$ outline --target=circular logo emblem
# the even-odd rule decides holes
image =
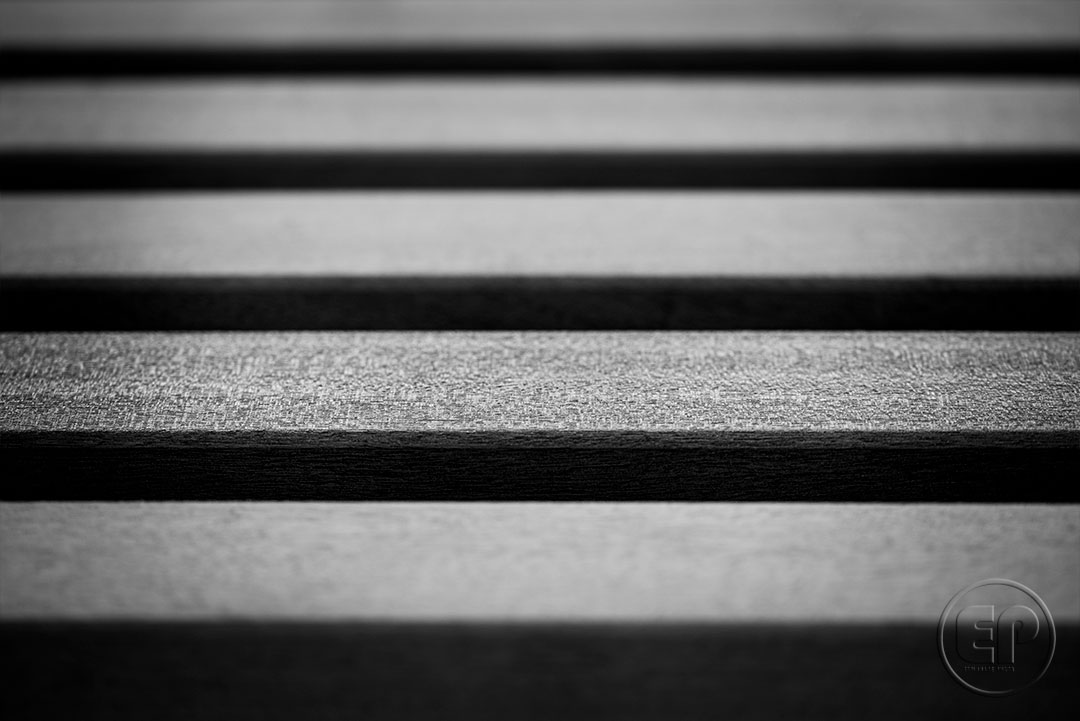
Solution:
[[[1004,579],[987,579],[974,584],[957,593],[944,609],[939,623],[938,634],[939,650],[946,668],[962,685],[977,693],[993,696],[1001,696],[1017,692],[1033,684],[1043,676],[1050,664],[1056,646],[1056,632],[1050,612],[1043,601],[1030,589],[1016,582]]]

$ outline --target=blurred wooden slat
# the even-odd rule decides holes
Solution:
[[[328,74],[713,73],[812,75],[823,73],[871,75],[1077,75],[1080,71],[1080,8],[1068,0],[955,1],[763,0],[589,0],[570,2],[459,0],[396,0],[389,2],[219,0],[212,2],[53,1],[0,3],[0,75],[15,77],[174,76],[200,74]]]
[[[1080,580],[1075,562],[1080,540],[1077,506],[972,506],[825,504],[183,504],[4,504],[0,504],[0,587],[0,619],[237,620],[668,622],[935,623],[952,595],[977,579],[1000,576],[1019,579],[1036,589],[1060,623],[1080,622]]]
[[[1080,204],[1074,195],[774,194],[412,194],[336,193],[206,196],[18,196],[0,200],[0,298],[7,329],[244,329],[653,328],[875,328],[1076,329],[1080,294]]]
[[[851,0],[716,0],[577,0],[573,1],[393,0],[389,2],[351,2],[347,0],[216,0],[212,2],[141,2],[137,0],[48,0],[44,2],[4,0],[0,5],[0,48],[41,45],[144,46],[166,45],[195,48],[217,45],[298,48],[325,45],[463,45],[467,46],[546,45],[559,48],[578,43],[600,46],[692,44],[771,45],[948,45],[1047,45],[1057,43],[1080,43],[1080,13],[1072,0],[988,0],[980,2],[949,0],[890,0],[874,2]]]
[[[368,81],[327,82],[150,82],[13,84],[4,88],[0,103],[0,148],[6,150],[186,150],[210,152],[231,150],[452,151],[716,151],[995,150],[1080,151],[1080,96],[1074,83],[1061,81],[1019,82],[795,82],[547,80]]]
[[[277,188],[587,188],[591,187],[890,188],[1074,188],[1079,181],[1071,171],[1080,157],[1080,97],[1073,82],[791,82],[551,80],[484,81],[374,80],[331,82],[24,83],[8,84],[0,97],[0,187],[10,190],[58,189]]]
[[[718,706],[747,718],[841,718],[967,715],[1012,719],[1017,713],[1054,715],[1076,704],[1078,590],[1075,550],[1079,541],[1078,507],[815,504],[0,504],[0,639],[4,641],[5,710],[18,716],[88,714],[120,718],[282,718],[299,713],[307,717],[427,718],[671,718],[712,718]],[[1045,678],[1017,699],[984,699],[958,687],[940,665],[935,624],[952,595],[975,580],[1002,575],[1020,580],[1040,593],[1057,623],[1058,650]]]
[[[933,194],[569,193],[341,193],[295,193],[104,196],[41,195],[0,198],[0,272],[5,280],[17,277],[50,277],[447,276],[760,277],[1035,278],[1080,276],[1080,194]]]
[[[3,335],[2,430],[12,477],[2,490],[6,499],[232,499],[845,500],[1036,501],[1075,498],[1067,479],[1076,468],[1079,355],[1077,334],[892,333],[634,333],[42,334]]]

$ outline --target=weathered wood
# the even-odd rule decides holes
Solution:
[[[1071,195],[669,194],[393,194],[345,193],[206,196],[17,196],[0,200],[0,300],[6,329],[543,329],[872,328],[1077,329],[1080,288],[1080,202]]]
[[[1075,497],[1070,480],[1077,458],[1078,338],[1075,334],[718,333],[458,334],[435,333],[233,334],[10,334],[4,336],[1,426],[14,481],[4,485],[5,498],[341,499],[939,500],[948,501],[1064,500]]]

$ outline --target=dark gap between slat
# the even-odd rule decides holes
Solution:
[[[0,498],[7,501],[231,500],[236,501],[756,501],[847,502],[1076,502],[1077,494],[1073,478],[1080,456],[1080,434],[1073,432],[914,433],[892,432],[635,433],[617,432],[371,432],[348,434],[321,432],[100,432],[4,432],[5,476]]]
[[[782,330],[1080,330],[1080,282],[1076,278],[1020,279],[918,278],[907,279],[783,278],[703,278],[383,277],[329,278],[323,277],[4,278],[0,283],[0,330],[60,330],[714,330],[737,329]]]
[[[1080,670],[1076,624],[1057,623],[1058,648],[1044,678],[1013,697],[986,698],[960,687],[948,674],[938,656],[935,625],[920,622],[784,623],[442,623],[177,621],[173,622],[47,622],[0,623],[5,691],[0,697],[6,718],[214,719],[340,718],[391,719],[752,719],[1069,718],[1080,705],[1075,680]],[[925,589],[946,601],[953,589]]]
[[[0,191],[68,191],[381,188],[386,189],[552,189],[627,188],[862,189],[1074,190],[1080,187],[1080,152],[1026,151],[854,150],[850,151],[614,152],[593,151],[423,152],[400,151],[206,150],[8,150],[0,152]]]
[[[645,47],[631,45],[602,47],[546,46],[439,47],[435,44],[411,47],[370,47],[330,46],[299,48],[171,47],[84,47],[68,46],[9,47],[0,52],[0,79],[23,79],[124,77],[356,75],[360,76],[441,75],[666,75],[809,76],[838,75],[854,77],[880,76],[1065,77],[1080,75],[1080,48],[1071,46],[1009,47],[998,45],[958,47],[889,47],[870,46],[820,47],[785,45],[769,47],[721,47],[709,46]]]

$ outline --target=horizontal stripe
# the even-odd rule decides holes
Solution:
[[[733,500],[1068,501],[1077,448],[1077,337],[1073,334],[731,334],[415,334],[10,334],[3,337],[2,429],[9,463],[19,482],[4,486],[7,499],[642,500]]]
[[[5,281],[18,277],[401,277],[563,277],[992,278],[1080,278],[1080,195],[1047,195],[623,193],[560,194],[490,193],[477,194],[275,193],[242,195],[14,196],[0,199],[2,275]]]
[[[1041,83],[779,82],[763,84],[703,81],[416,81],[389,82],[251,83],[226,82],[67,84],[9,84],[0,103],[0,148],[6,151],[188,150],[193,151],[434,151],[745,152],[872,150],[941,151],[1080,151],[1080,98],[1073,83],[1045,81]]]
[[[1020,579],[1040,595],[1057,621],[1074,623],[1080,615],[1075,554],[1078,543],[1077,507],[1034,506],[625,504],[294,504],[3,504],[0,614],[6,619],[153,619],[346,620],[688,622],[936,622],[952,595],[985,576]]]
[[[9,329],[410,329],[932,328],[1033,329],[1076,328],[1080,243],[1072,229],[1080,223],[1080,208],[1074,196],[751,194],[352,194],[211,196],[20,196],[0,200],[3,326]]]
[[[1061,0],[1033,0],[1022,2],[891,1],[871,3],[821,0],[708,2],[680,0],[674,2],[591,0],[583,2],[516,2],[395,0],[388,2],[218,0],[214,2],[153,2],[86,0],[35,2],[6,0],[0,7],[0,47],[67,45],[76,46],[283,47],[296,48],[358,44],[393,47],[434,44],[473,46],[543,45],[559,48],[580,43],[594,46],[696,44],[765,45],[779,44],[834,45],[886,44],[891,45],[1040,45],[1080,42],[1076,4]]]
[[[5,2],[0,5],[0,77],[64,77],[252,74],[679,73],[906,75],[920,74],[1077,75],[1080,15],[1075,3],[1052,0],[1029,2],[876,2],[665,2],[478,2],[474,0],[447,2],[242,2],[223,0],[210,3],[62,2]]]
[[[54,152],[0,151],[0,188],[6,192],[87,191],[358,189],[452,189],[459,190],[554,189],[700,189],[979,190],[1078,190],[1080,181],[1072,171],[1080,161],[1080,152],[959,152],[928,150],[836,152],[722,152],[718,153],[666,152],[461,152],[229,151],[117,151],[87,152],[67,150]]]
[[[253,623],[235,622],[89,623],[0,623],[9,685],[4,694],[5,709],[21,718],[105,715],[115,719],[217,717],[267,719],[364,717],[373,719],[518,718],[644,719],[713,718],[719,710],[739,718],[861,719],[1054,717],[1076,703],[1075,678],[1080,669],[1076,625],[1057,622],[1058,647],[1046,675],[1033,687],[1018,695],[989,700],[960,688],[949,676],[934,650],[936,628],[922,623],[770,624],[664,624]]]

